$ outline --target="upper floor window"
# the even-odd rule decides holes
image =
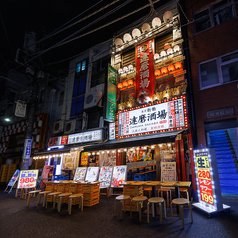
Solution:
[[[194,23],[195,33],[198,33],[205,30],[220,24],[226,22],[235,17],[234,5],[233,0],[222,0],[218,2],[213,4],[212,4],[206,8],[201,11],[194,14]]]
[[[77,63],[76,66],[75,75],[76,77],[84,75],[88,74],[87,73],[87,61],[86,59],[82,61]]]
[[[238,80],[238,51],[231,53],[200,63],[199,64],[200,87],[200,89],[203,89],[220,85],[226,83],[232,82]]]

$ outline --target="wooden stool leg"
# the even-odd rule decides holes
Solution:
[[[26,199],[28,190],[27,187],[25,190],[24,199]]]
[[[68,210],[69,214],[71,214],[72,202],[72,198],[69,198],[68,203]]]
[[[17,198],[18,196],[19,189],[16,189],[15,197]]]
[[[169,192],[167,190],[167,207],[169,207]]]
[[[132,219],[132,201],[130,201],[130,219]]]
[[[152,203],[152,217],[154,218],[155,217],[155,213],[154,208],[155,210],[154,203]]]
[[[56,195],[54,195],[53,198],[53,209],[55,209],[56,199]]]
[[[160,213],[160,224],[162,224],[162,206],[160,201],[159,205]]]
[[[61,196],[58,200],[58,212],[60,212],[61,208],[61,204],[62,198]]]
[[[36,206],[40,203],[41,195],[39,192],[37,202]]]
[[[141,222],[141,202],[139,202],[139,222]]]
[[[123,204],[124,202],[124,214],[126,211],[126,201],[124,200]]]
[[[149,223],[149,201],[147,204],[147,223]]]
[[[31,194],[28,194],[27,205],[28,208],[30,202]]]
[[[173,216],[172,205],[172,201],[170,204],[171,214],[172,222],[173,224]]]
[[[80,197],[81,201],[81,211],[83,211],[83,196]]]
[[[163,201],[164,207],[164,216],[166,219],[166,206],[165,201]]]
[[[121,200],[123,201],[120,201],[121,206],[120,209],[120,218],[122,221],[122,216],[123,202],[125,201]]]
[[[114,203],[114,216],[116,216],[116,204],[117,202],[115,198]]]
[[[107,187],[106,190],[106,195],[108,201],[109,199],[109,187]]]

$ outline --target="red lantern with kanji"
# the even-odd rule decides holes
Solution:
[[[161,70],[162,74],[164,74],[168,73],[168,69],[165,67],[164,66]]]
[[[182,63],[181,62],[177,62],[175,65],[176,70],[177,69],[181,69],[182,67]]]
[[[170,72],[174,71],[175,67],[174,69],[174,65],[169,65],[168,68],[169,72]]]
[[[155,70],[155,76],[157,76],[161,75],[161,73],[159,69],[157,70]]]
[[[119,88],[117,89],[121,89],[122,87],[122,83],[118,83],[117,87]]]
[[[127,87],[128,85],[127,81],[125,81],[121,84],[123,84],[123,87]]]

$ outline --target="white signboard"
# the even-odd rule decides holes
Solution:
[[[115,138],[115,123],[110,123],[109,126],[109,140],[114,140]]]
[[[74,179],[72,179],[76,182],[83,182],[85,180],[85,176],[87,171],[87,167],[77,167],[76,171],[75,172]]]
[[[121,113],[118,114],[118,136],[124,136],[143,133],[169,129],[172,128],[183,127],[185,126],[184,119],[183,99],[182,98],[174,100],[167,102],[146,107],[134,110]]]
[[[99,167],[88,167],[86,176],[85,181],[92,182],[97,181],[99,171]]]
[[[31,188],[36,186],[36,182],[38,177],[38,170],[22,170],[21,172],[20,170],[19,181],[18,179],[18,184],[17,188],[19,189],[20,188]]]
[[[176,162],[161,162],[161,181],[174,181],[178,180],[176,178]]]
[[[126,180],[127,174],[127,166],[114,166],[112,181],[112,187],[123,187],[122,183],[123,184]]]
[[[114,167],[101,167],[100,170],[99,177],[98,181],[100,182],[100,188],[103,188],[110,187],[111,183],[113,168]]]
[[[25,117],[27,104],[25,102],[17,101],[16,104],[15,112],[15,116],[21,117]]]
[[[94,141],[102,140],[102,129],[99,130],[91,131],[81,133],[73,134],[68,136],[68,144],[79,143],[89,142]]]

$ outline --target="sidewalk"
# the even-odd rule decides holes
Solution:
[[[105,196],[101,196],[100,203],[91,207],[85,207],[82,213],[77,206],[72,206],[72,215],[68,215],[67,206],[63,205],[60,213],[53,209],[50,203],[47,210],[40,205],[36,207],[36,198],[32,198],[30,206],[26,208],[26,200],[14,197],[15,193],[15,188],[11,194],[4,194],[2,189],[0,192],[0,238],[29,237],[38,238],[49,237],[53,238],[78,237],[99,237],[103,238],[112,237],[199,237],[203,238],[206,237],[220,237],[224,238],[229,237],[237,237],[238,229],[238,196],[223,196],[223,203],[232,207],[229,213],[222,213],[214,217],[209,219],[207,215],[193,208],[193,218],[194,222],[192,225],[190,222],[189,208],[185,208],[185,228],[183,231],[181,221],[178,216],[174,217],[174,224],[171,223],[171,218],[169,209],[167,209],[167,218],[162,220],[164,224],[160,225],[159,216],[155,218],[150,217],[150,223],[147,225],[146,214],[142,214],[142,222],[139,224],[138,213],[133,213],[133,217],[131,221],[129,212],[123,213],[123,220],[119,220],[119,213],[114,218],[114,195],[108,201]]]

